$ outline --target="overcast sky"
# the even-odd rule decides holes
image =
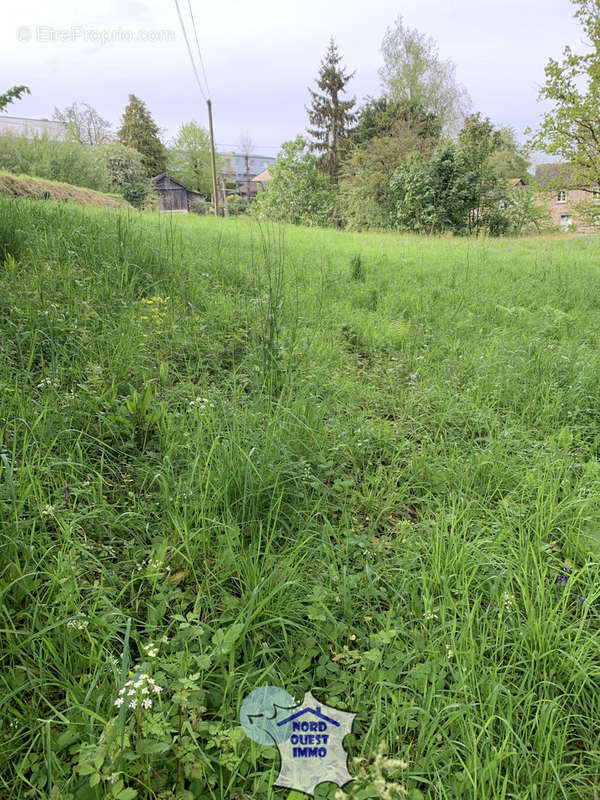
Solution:
[[[431,36],[438,42],[441,59],[451,58],[457,65],[457,77],[471,95],[474,110],[480,111],[495,123],[513,127],[521,140],[524,127],[536,125],[541,109],[535,98],[544,79],[544,66],[550,56],[559,57],[566,43],[582,50],[580,29],[572,18],[573,5],[567,0],[405,0],[399,4],[385,0],[254,0],[215,0],[211,3],[191,0],[213,103],[216,140],[223,149],[236,148],[246,131],[260,154],[275,155],[280,144],[305,130],[307,123],[305,108],[330,36],[335,36],[346,67],[357,72],[348,89],[358,100],[379,94],[380,43],[387,28],[400,13],[407,25]],[[130,92],[144,100],[168,142],[181,124],[194,118],[203,125],[207,124],[206,108],[193,75],[173,0],[96,0],[90,4],[75,0],[3,0],[0,13],[0,92],[14,84],[28,84],[32,95],[8,107],[9,115],[51,118],[55,105],[62,108],[75,100],[86,101],[117,126]],[[187,0],[178,0],[194,46]],[[145,36],[159,41],[138,41]]]

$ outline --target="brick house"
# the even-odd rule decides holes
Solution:
[[[591,186],[584,186],[573,184],[573,167],[566,163],[549,163],[537,165],[535,176],[539,195],[548,209],[552,224],[565,231],[574,228],[583,233],[598,233],[598,226],[582,213],[582,206],[592,207],[592,204],[600,203],[600,190]]]

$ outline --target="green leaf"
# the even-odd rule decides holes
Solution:
[[[82,763],[77,765],[76,770],[79,774],[83,776],[90,775],[96,772],[97,768],[93,764],[89,763]]]
[[[142,414],[146,414],[149,409],[152,399],[152,389],[150,384],[148,382],[145,387],[142,397],[140,409]]]
[[[377,648],[366,651],[363,655],[364,658],[374,663],[378,663],[381,659],[382,655],[382,650]]]
[[[138,791],[132,788],[126,788],[117,796],[118,800],[133,800],[137,797]]]
[[[211,659],[210,655],[206,654],[194,656],[194,659],[197,665],[201,670],[205,670],[209,668],[211,663]]]
[[[216,631],[212,638],[212,641],[216,649],[217,655],[224,655],[229,653],[236,643],[244,628],[244,624],[239,623],[232,625],[225,631],[221,628]]]

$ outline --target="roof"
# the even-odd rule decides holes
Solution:
[[[509,180],[509,182],[510,186],[514,187],[520,184],[524,184],[521,178],[513,178]]]
[[[190,193],[205,197],[205,195],[199,191],[191,189],[165,172],[151,178],[151,182],[155,185],[157,183],[161,180],[165,178]]]
[[[554,188],[557,184],[561,184],[565,186],[572,182],[574,171],[573,165],[563,162],[556,162],[552,163],[539,164],[536,168],[535,173],[535,178],[542,188]]]
[[[265,183],[271,181],[273,176],[269,173],[269,169],[267,168],[250,180],[257,182]]]

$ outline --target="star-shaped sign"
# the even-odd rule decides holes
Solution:
[[[305,695],[301,704],[293,709],[285,716],[278,719],[276,725],[289,731],[288,737],[276,743],[281,757],[280,772],[275,782],[276,786],[292,789],[313,795],[317,785],[323,782],[332,782],[341,787],[353,779],[347,768],[347,754],[343,746],[343,739],[351,730],[355,714],[342,711],[321,704],[309,691]]]

